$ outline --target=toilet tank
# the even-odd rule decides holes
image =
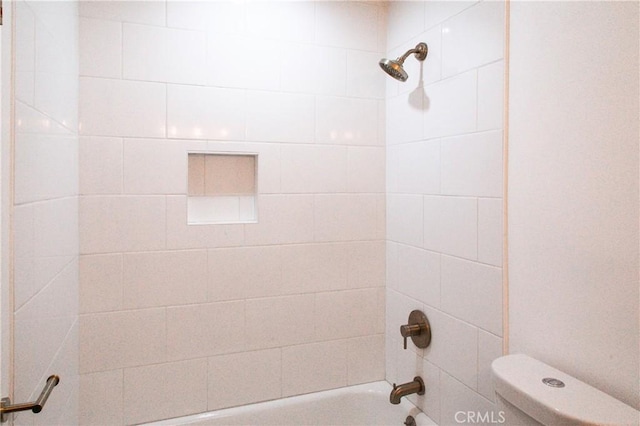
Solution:
[[[551,426],[562,425],[640,425],[640,412],[616,399],[571,376],[530,357],[523,354],[514,354],[498,358],[491,364],[496,394],[522,413],[515,414],[519,420],[528,417],[542,424]],[[508,418],[506,424],[510,424]]]

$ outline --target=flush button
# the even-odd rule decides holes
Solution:
[[[560,388],[565,387],[565,384],[561,380],[553,378],[543,378],[542,381],[545,384],[552,387]]]

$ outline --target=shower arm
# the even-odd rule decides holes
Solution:
[[[419,43],[416,47],[409,50],[404,54],[396,59],[397,63],[403,64],[406,59],[412,54],[415,54],[416,58],[420,61],[425,60],[427,53],[427,45],[424,43]]]

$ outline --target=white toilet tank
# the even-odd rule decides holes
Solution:
[[[550,426],[563,425],[640,425],[640,412],[616,399],[566,374],[524,354],[515,354],[501,357],[493,361],[492,369],[498,401],[503,409],[506,425],[532,425],[541,424]]]

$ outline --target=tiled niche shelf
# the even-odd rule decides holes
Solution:
[[[205,153],[195,152],[188,154],[188,224],[217,224],[240,223],[257,223],[256,189],[257,163],[257,154],[233,153]]]

